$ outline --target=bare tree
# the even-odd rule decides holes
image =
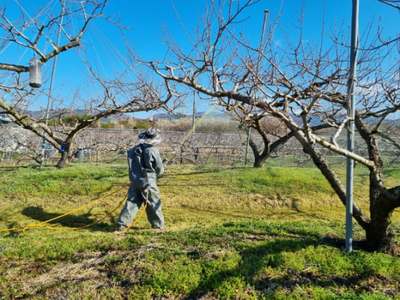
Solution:
[[[171,97],[171,91],[157,83],[152,76],[143,72],[138,68],[128,67],[121,73],[108,74],[106,78],[100,76],[98,71],[88,63],[86,55],[80,55],[88,70],[86,82],[74,92],[73,99],[64,99],[62,95],[52,95],[50,90],[29,87],[26,74],[29,70],[28,66],[11,63],[0,63],[1,75],[4,83],[0,85],[1,96],[0,101],[0,108],[12,118],[16,124],[32,131],[40,137],[45,137],[47,142],[63,153],[57,166],[62,169],[70,160],[75,136],[86,128],[94,124],[103,118],[111,115],[165,108]],[[125,29],[118,23],[105,16],[106,0],[91,0],[79,1],[59,0],[62,7],[59,14],[55,14],[44,7],[38,8],[36,14],[28,18],[23,7],[21,5],[20,18],[16,20],[10,20],[7,16],[7,6],[0,8],[1,49],[8,47],[15,47],[16,53],[28,50],[33,51],[42,64],[73,48],[82,47],[82,38],[92,22],[96,19],[102,18],[114,24],[117,30]],[[27,113],[34,101],[49,95],[54,99],[50,118],[44,108],[41,116],[32,116]],[[64,119],[65,115],[75,115],[75,124],[65,124]],[[41,50],[44,44],[50,44],[53,48],[47,52]],[[82,114],[77,118],[78,108]],[[37,155],[36,160],[41,160]]]
[[[162,62],[152,61],[147,64],[166,81],[179,83],[199,91],[204,99],[217,99],[217,105],[223,109],[233,118],[241,123],[241,127],[254,128],[262,138],[263,145],[258,145],[250,136],[250,146],[255,157],[254,167],[262,167],[271,153],[288,141],[294,135],[285,129],[278,132],[274,130],[269,131],[267,127],[262,125],[264,115],[248,118],[257,106],[252,103],[259,91],[253,83],[258,78],[249,69],[249,65],[257,69],[260,67],[262,55],[253,49],[254,55],[250,55],[250,60],[247,65],[238,63],[240,59],[244,59],[239,52],[241,45],[231,31],[246,20],[240,19],[244,10],[260,1],[247,0],[244,5],[231,3],[229,7],[229,16],[226,21],[222,18],[224,6],[227,6],[228,1],[223,1],[219,7],[214,0],[205,6],[204,20],[199,21],[200,26],[196,30],[193,37],[189,37],[193,49],[187,55],[180,46],[170,35],[167,28],[163,28],[164,43],[168,45],[171,56],[171,61],[167,59]],[[248,100],[245,104],[229,95],[228,87],[232,88]],[[143,62],[139,56],[132,50],[132,55],[134,60]],[[214,33],[212,25],[215,19],[219,25]],[[199,85],[202,80],[209,82],[210,86]],[[190,97],[190,92],[186,95]]]
[[[350,120],[346,113],[348,102],[347,90],[349,51],[347,34],[342,32],[332,32],[328,35],[322,30],[321,39],[315,42],[303,40],[301,18],[297,40],[283,31],[280,36],[286,39],[274,44],[275,27],[271,29],[262,47],[252,47],[243,32],[236,33],[238,21],[245,20],[245,10],[258,1],[247,0],[243,2],[236,1],[226,2],[218,5],[212,0],[201,27],[191,39],[193,47],[185,53],[166,32],[164,36],[171,54],[166,61],[147,63],[163,80],[174,81],[191,90],[196,90],[204,96],[216,99],[228,110],[241,109],[243,120],[252,121],[254,127],[263,116],[269,116],[280,120],[288,132],[297,139],[336,193],[342,203],[346,206],[346,189],[342,181],[321,150],[322,147],[341,155],[352,159],[369,170],[370,174],[369,188],[369,213],[364,212],[355,202],[353,206],[353,216],[365,231],[369,249],[391,253],[395,253],[395,243],[391,217],[395,208],[400,207],[400,186],[387,188],[384,183],[383,165],[376,135],[384,122],[400,108],[398,101],[400,70],[397,56],[388,63],[391,53],[391,46],[381,47],[380,32],[372,30],[372,25],[362,36],[361,51],[358,62],[358,79],[356,125],[357,131],[363,139],[368,154],[365,158],[362,154],[350,152],[336,143],[338,137],[347,126]],[[328,140],[318,133],[321,128],[332,134]],[[218,24],[213,31],[212,24]]]
[[[241,124],[241,128],[247,126],[247,133],[248,143],[254,155],[254,159],[253,168],[260,168],[264,166],[267,159],[287,142],[293,135],[279,119],[271,116],[261,116],[263,117],[248,120],[244,117],[240,117]],[[262,144],[258,144],[256,140],[251,133],[250,129],[256,129],[257,134],[261,136]],[[248,111],[246,114],[246,110],[240,109],[240,115],[248,116]],[[238,108],[234,110],[237,112]]]

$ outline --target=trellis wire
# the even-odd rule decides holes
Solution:
[[[163,141],[158,147],[163,157],[171,163],[178,164],[184,164],[188,163],[201,165],[216,164],[220,165],[245,163],[245,135],[234,133],[204,133],[200,132],[192,133],[189,139],[184,139],[188,132],[162,131]],[[79,150],[84,153],[83,157],[76,155],[73,161],[95,163],[125,162],[125,152],[138,143],[137,135],[143,130],[137,129],[113,129],[89,128],[76,136],[72,154],[78,154]],[[0,124],[0,163],[6,164],[35,163],[29,156],[34,156],[40,153],[42,144],[40,139],[30,131],[12,124]],[[303,152],[300,144],[294,138],[272,153],[266,164],[283,167],[313,167],[309,157]],[[400,152],[392,145],[380,139],[380,145],[384,162],[388,167],[398,167]],[[343,157],[319,146],[319,148],[333,164],[339,166],[345,161]],[[56,149],[45,150],[45,163],[54,163],[58,161],[59,155]],[[367,152],[360,137],[356,137],[355,149],[358,154],[367,157]],[[254,133],[252,137],[261,148],[263,140]],[[254,161],[254,156],[250,150],[248,157],[249,167]],[[343,146],[346,141],[344,136],[343,139],[338,139],[338,143]],[[54,128],[59,131],[62,137],[61,129]]]

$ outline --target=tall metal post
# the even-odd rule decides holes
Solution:
[[[258,64],[257,68],[261,67],[259,65],[261,61],[261,52],[263,52],[263,48],[264,36],[265,29],[267,18],[269,11],[270,10],[266,9],[264,11],[264,16],[261,35],[260,41],[260,45],[259,50],[260,52],[258,56]],[[248,156],[248,151],[251,135],[251,127],[248,127],[247,130],[247,137],[245,153],[245,166],[247,166]],[[256,98],[256,91],[254,97]]]
[[[250,141],[251,131],[251,127],[248,127],[247,130],[247,139],[246,143],[245,156],[245,166],[247,166],[248,158],[248,150]]]
[[[192,125],[192,132],[194,135],[195,131],[195,122],[196,106],[196,91],[194,91],[193,106],[193,110]]]
[[[266,27],[267,16],[269,12],[269,10],[267,9],[264,10],[264,15],[262,31],[260,42],[260,51],[263,51],[262,46],[264,39],[265,25]]]
[[[53,85],[55,71],[56,67],[57,59],[57,54],[54,58],[54,59],[51,78],[50,85],[48,100],[46,113],[45,120],[45,124],[47,127],[49,116],[50,110],[52,106],[52,99],[51,101]],[[64,0],[62,4],[62,10],[61,14],[60,23],[57,39],[57,43],[56,46],[58,47],[60,40],[61,31],[63,19],[64,8],[65,4],[65,0]],[[40,168],[42,168],[46,143],[46,132],[44,132],[43,135],[42,147],[40,163]]]
[[[354,133],[355,127],[354,123],[355,115],[355,93],[357,82],[356,72],[359,37],[358,34],[359,29],[358,28],[359,0],[352,0],[352,22],[350,66],[350,72],[348,82],[348,100],[347,115],[349,119],[347,135],[347,150],[350,152],[354,152]],[[347,158],[346,192],[346,233],[345,246],[347,251],[352,252],[352,228],[353,206],[353,191],[354,163],[353,159]]]

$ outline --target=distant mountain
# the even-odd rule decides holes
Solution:
[[[200,112],[196,112],[195,115],[196,118],[201,118],[205,116],[205,118],[211,118],[230,119],[229,115],[226,114],[218,110],[213,109],[215,110],[210,111]],[[183,118],[191,118],[194,116],[191,114],[176,114],[159,113],[161,114],[157,114],[153,115],[153,120],[164,119],[169,119],[171,120]]]
[[[112,120],[121,119],[126,119],[130,116],[123,114],[120,114],[116,115],[112,115],[101,119],[102,122],[108,122]],[[38,118],[45,117],[45,112],[43,111],[26,111],[23,113],[30,117],[34,118]],[[78,109],[74,111],[74,114],[80,115],[84,115],[89,113],[86,110],[82,109]],[[51,116],[54,113],[50,111],[49,115]]]
[[[157,114],[153,115],[153,120],[164,119],[177,119],[181,118],[181,116],[172,114],[162,113]]]
[[[30,117],[35,118],[40,118],[45,116],[45,111],[40,110],[38,111],[31,111],[30,110],[23,112],[23,113]],[[83,115],[87,113],[87,111],[82,109],[77,109],[76,111],[75,109],[75,114],[78,114]],[[52,113],[56,113],[51,111],[50,110],[49,114],[51,117]]]

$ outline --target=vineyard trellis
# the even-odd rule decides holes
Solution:
[[[214,133],[162,131],[163,140],[158,147],[164,159],[173,164],[184,164],[188,163],[202,165],[213,164],[224,165],[244,162],[246,153],[246,135],[244,131],[237,133]],[[109,162],[118,158],[124,158],[124,153],[138,143],[137,135],[142,131],[138,129],[115,129],[89,128],[78,135],[75,140],[74,151],[74,161],[84,161],[96,163]],[[0,163],[9,164],[27,164],[34,163],[32,157],[39,154],[42,149],[42,142],[40,138],[31,132],[11,123],[0,123]],[[282,167],[313,167],[307,155],[303,153],[301,146],[294,138],[272,153],[271,158]],[[399,164],[400,151],[385,140],[381,139],[380,145],[386,165],[395,166]],[[45,162],[49,163],[58,160],[58,151],[49,147],[45,149]],[[367,153],[360,136],[355,139],[355,151],[367,158]],[[330,153],[330,159],[334,164],[344,165],[345,161],[341,156]],[[253,133],[252,139],[262,146],[262,138]],[[247,161],[251,163],[255,160],[252,152],[248,151]],[[338,139],[339,144],[346,144],[346,136]],[[321,151],[330,151],[325,149]],[[62,130],[55,128],[54,130]]]

